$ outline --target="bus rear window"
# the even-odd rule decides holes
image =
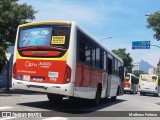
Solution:
[[[130,77],[129,75],[126,75],[125,80],[127,83],[129,81]]]
[[[34,28],[30,29],[25,29],[20,31],[19,44],[20,49],[21,47],[36,46],[46,46],[50,45],[51,35],[51,33],[52,29],[50,28]]]
[[[143,75],[142,77],[142,81],[155,82],[157,78],[156,76]]]
[[[19,39],[19,45],[18,43],[19,48],[31,46],[53,46],[66,47],[66,46],[69,41],[69,27],[59,27],[55,26],[57,27],[37,27],[27,28],[29,29],[25,28],[20,30]]]
[[[42,52],[37,54],[40,54],[35,56],[39,57],[44,57],[42,56],[49,57],[56,55],[54,54],[59,55],[56,57],[59,57],[65,54],[65,52],[68,48],[69,46],[70,32],[71,26],[69,25],[49,25],[45,26],[43,25],[39,25],[37,26],[32,26],[24,27],[20,28],[19,33],[18,46],[17,44],[18,51],[22,57],[23,56],[34,57],[35,55],[35,51],[40,51]],[[43,51],[43,56],[42,54]]]

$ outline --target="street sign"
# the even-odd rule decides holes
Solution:
[[[133,41],[132,44],[132,49],[150,49],[150,41]]]

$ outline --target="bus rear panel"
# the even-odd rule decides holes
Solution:
[[[141,74],[139,79],[140,79],[139,87],[140,91],[139,89],[141,95],[150,94],[154,94],[155,96],[159,96],[160,92],[159,80],[157,75],[142,74]]]
[[[66,23],[60,24],[48,23],[50,24],[33,24],[25,26],[25,25],[20,26],[17,35],[17,39],[15,49],[15,55],[13,69],[13,88],[29,90],[49,93],[62,94],[69,95],[73,95],[73,90],[69,93],[71,87],[69,86],[73,86],[71,82],[71,78],[72,66],[67,63],[68,52],[70,39],[71,25]]]
[[[125,92],[136,93],[138,92],[138,87],[139,81],[138,77],[131,73],[127,73],[125,77],[124,86],[124,90]]]

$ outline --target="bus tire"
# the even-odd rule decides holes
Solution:
[[[112,101],[113,99],[113,101],[117,99],[117,97],[120,93],[120,87],[118,86],[117,92],[116,96],[112,96],[111,99]]]
[[[99,105],[101,98],[101,94],[102,88],[99,84],[96,92],[96,96],[93,102],[93,103],[95,106]]]
[[[55,103],[56,104],[61,102],[63,98],[63,96],[61,95],[59,95],[48,93],[47,96],[50,102]]]
[[[117,96],[113,96],[112,98],[111,96],[111,100],[115,101],[117,98]]]
[[[155,97],[159,97],[159,94],[157,93],[154,94]]]
[[[140,93],[141,96],[145,95],[145,93],[141,92]]]

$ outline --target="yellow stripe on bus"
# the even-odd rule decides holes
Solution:
[[[24,27],[32,25],[46,24],[71,24],[71,22],[67,21],[44,21],[42,22],[33,22],[20,25],[18,26],[20,27]]]

